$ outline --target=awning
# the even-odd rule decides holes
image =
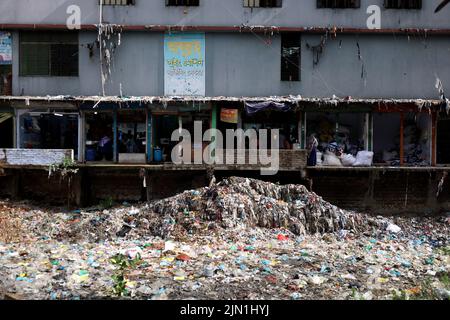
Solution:
[[[0,113],[0,124],[12,117],[14,116],[10,113]]]
[[[253,103],[245,102],[246,111],[249,115],[257,113],[257,112],[270,110],[277,111],[286,112],[291,110],[291,105],[284,103],[280,103],[272,101],[263,101],[265,102],[261,102]]]

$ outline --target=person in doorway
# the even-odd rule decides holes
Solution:
[[[291,145],[286,134],[286,130],[285,129],[281,129],[279,133],[279,149],[291,149]]]
[[[307,166],[316,166],[317,164],[317,151],[318,141],[314,135],[312,135],[309,137],[307,149],[308,148]]]
[[[101,140],[100,140],[98,145],[99,149],[100,160],[106,159],[104,160],[111,161],[113,158],[113,144],[111,138],[106,135],[104,135]]]

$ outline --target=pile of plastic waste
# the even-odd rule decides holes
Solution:
[[[192,214],[202,221],[216,222],[221,226],[227,228],[233,227],[239,224],[269,228],[285,228],[298,235],[332,232],[336,232],[343,229],[357,231],[371,226],[378,226],[381,221],[364,215],[343,210],[325,201],[319,196],[302,185],[281,185],[254,179],[235,177],[230,177],[210,187],[188,191],[170,198],[155,202],[150,205],[150,211],[158,214],[164,217],[163,224],[159,230],[154,230],[156,234],[165,237],[171,232],[170,222],[185,222],[187,217]]]
[[[450,216],[432,217],[374,217],[339,209],[302,186],[294,185],[279,185],[252,179],[230,178],[209,187],[185,192],[174,197],[154,202],[135,205],[125,203],[106,208],[101,206],[70,211],[22,202],[0,201],[0,298],[21,299],[94,299],[98,298],[139,299],[407,299],[450,299]]]

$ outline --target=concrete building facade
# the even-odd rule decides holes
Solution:
[[[142,177],[149,177],[144,184],[147,198],[152,198],[157,178],[166,171],[180,170],[189,176],[198,171],[253,172],[259,166],[170,166],[171,131],[184,127],[192,133],[194,121],[201,121],[204,129],[213,128],[222,131],[227,129],[278,128],[288,137],[290,150],[280,150],[282,172],[298,172],[298,181],[320,181],[320,191],[326,195],[327,176],[335,184],[336,170],[354,178],[368,188],[362,194],[361,203],[374,197],[374,175],[379,177],[378,170],[393,170],[396,174],[409,174],[415,170],[432,173],[426,201],[441,209],[448,204],[428,199],[450,160],[447,142],[450,135],[448,112],[450,104],[444,93],[450,92],[450,7],[434,12],[440,1],[331,0],[276,0],[206,0],[192,1],[174,0],[124,1],[106,0],[50,1],[4,0],[0,4],[0,52],[5,54],[4,62],[0,64],[3,86],[0,97],[0,119],[1,147],[11,149],[34,149],[38,155],[20,164],[7,162],[7,152],[0,158],[5,176],[27,164],[35,166],[34,159],[42,159],[42,150],[61,150],[64,157],[72,150],[75,161],[98,183],[105,175],[94,170],[113,170],[119,177],[124,167],[145,170],[136,178],[139,191]],[[346,154],[357,158],[359,152],[372,152],[373,159],[363,178],[361,170],[350,165],[329,166],[325,157],[333,142]],[[320,157],[318,165],[307,166],[308,141],[313,136],[317,137]],[[255,116],[250,113],[248,108],[262,108]],[[183,69],[186,75],[181,81],[179,72]],[[193,152],[204,147],[192,145]],[[277,107],[290,110],[282,113]],[[80,186],[87,182],[80,177]]]

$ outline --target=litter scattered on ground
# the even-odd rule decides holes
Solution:
[[[251,179],[230,178],[209,188],[187,191],[174,197],[147,204],[132,205],[128,203],[108,209],[96,208],[67,211],[34,206],[26,202],[0,201],[0,296],[18,299],[93,299],[100,298],[183,299],[450,299],[449,233],[450,223],[448,217],[373,217],[339,209],[303,187],[295,185],[283,186]]]

